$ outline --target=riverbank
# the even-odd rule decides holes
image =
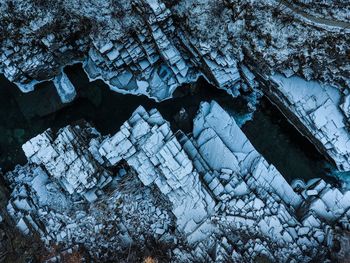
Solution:
[[[240,122],[245,121],[251,114],[247,108],[245,99],[234,99],[225,92],[214,87],[201,78],[196,84],[179,87],[174,94],[174,98],[158,103],[144,96],[124,95],[112,91],[101,81],[89,81],[80,64],[66,67],[65,71],[76,88],[79,97],[71,103],[62,104],[52,83],[46,82],[38,85],[34,93],[21,93],[16,86],[8,81],[2,75],[0,82],[1,118],[3,120],[0,126],[0,165],[5,171],[10,170],[17,164],[24,164],[25,160],[21,147],[23,143],[48,128],[58,129],[83,119],[91,123],[103,134],[110,134],[116,131],[140,104],[147,109],[157,108],[167,120],[171,121],[171,127],[175,132],[178,128],[189,133],[192,129],[192,122],[201,101],[215,100]],[[328,180],[329,165],[311,143],[304,138],[268,100],[264,99],[254,115],[253,120],[248,122],[242,127],[247,136],[259,152],[271,163],[275,165],[289,182],[297,177],[307,180],[318,177]]]

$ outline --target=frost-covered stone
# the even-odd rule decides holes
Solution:
[[[172,211],[176,218],[179,229],[183,230],[186,235],[191,235],[195,229],[199,226],[213,213],[213,209],[215,204],[208,192],[201,185],[199,179],[199,174],[194,169],[191,161],[174,135],[171,131],[168,123],[163,119],[158,111],[154,110],[148,113],[140,106],[133,114],[129,121],[123,124],[120,131],[110,138],[106,139],[102,144],[100,150],[100,154],[106,157],[112,166],[123,158],[138,174],[139,179],[147,186],[156,185],[162,193],[168,197],[173,207]]]
[[[84,130],[82,130],[78,127],[68,127],[57,134],[59,135],[55,138],[51,130],[48,130],[27,142],[23,146],[23,150],[29,161],[38,165],[43,165],[50,175],[61,183],[62,187],[71,194],[75,192],[85,195],[90,199],[94,186],[98,185],[102,187],[108,183],[111,179],[109,174],[105,169],[101,169],[96,161],[90,152],[85,150],[86,144],[84,136],[89,136],[89,134],[83,134]]]
[[[60,97],[62,102],[64,103],[68,103],[74,100],[76,93],[75,89],[73,85],[67,76],[63,71],[61,74],[54,78],[53,82]]]
[[[340,171],[350,171],[350,135],[347,126],[347,117],[339,107],[341,103],[341,93],[335,87],[322,85],[314,81],[306,81],[296,76],[288,78],[283,77],[282,75],[276,74],[270,78],[273,82],[269,92],[270,92],[274,99],[282,109],[295,117],[291,118],[298,121],[294,124],[308,136],[310,140],[314,142],[317,147],[336,164]]]
[[[305,262],[323,256],[324,248],[333,247],[339,231],[349,229],[349,194],[344,189],[331,187],[323,181],[297,182],[291,187],[276,169],[256,151],[231,117],[215,103],[204,103],[195,121],[193,135],[171,132],[169,125],[156,110],[148,112],[140,107],[115,135],[103,137],[90,127],[69,126],[56,133],[49,130],[26,143],[23,148],[29,163],[5,175],[13,189],[8,209],[22,233],[37,232],[48,246],[59,243],[68,248],[77,242],[91,250],[94,257],[104,257],[109,254],[100,247],[119,252],[134,243],[142,243],[146,236],[180,245],[171,251],[174,259],[182,262],[199,260],[204,262],[253,261],[258,257],[266,257],[271,260]],[[102,79],[116,92],[145,95],[160,101],[171,97],[177,86],[195,81],[200,75],[232,95],[257,89],[267,83],[265,91],[299,129],[342,171],[349,171],[349,64],[347,46],[349,39],[348,6],[346,1],[295,1],[291,4],[286,1],[190,0],[171,1],[151,0],[114,1],[84,1],[66,0],[53,2],[47,7],[43,1],[13,0],[0,4],[0,32],[6,37],[1,38],[0,71],[24,92],[33,91],[36,83],[52,78],[63,103],[72,101],[77,92],[61,68],[80,60],[90,79]],[[310,79],[333,83],[335,87],[316,83]],[[342,237],[338,239],[345,245],[348,239]],[[287,78],[277,73],[271,76],[272,72],[282,72]]]
[[[6,209],[24,234],[36,232],[48,247],[59,243],[63,249],[73,248],[77,244],[87,249],[92,256],[104,260],[111,260],[132,245],[142,247],[146,246],[146,236],[167,244],[171,262],[224,262],[237,260],[251,263],[262,257],[280,262],[307,262],[316,258],[327,260],[327,252],[335,246],[347,244],[347,235],[337,233],[349,230],[350,192],[340,188],[334,188],[318,178],[305,183],[299,179],[290,186],[278,171],[257,152],[240,129],[233,118],[215,102],[201,104],[198,114],[194,121],[193,135],[186,135],[180,131],[173,133],[168,122],[154,109],[148,112],[140,106],[115,135],[102,137],[96,130],[87,125],[65,127],[56,134],[49,130],[27,142],[23,147],[29,162],[6,174],[5,178],[9,181],[12,192]]]
[[[301,0],[293,5],[275,0],[242,2],[237,0],[184,0],[173,2],[159,0],[105,1],[95,0],[87,2],[72,0],[65,0],[48,5],[30,0],[20,1],[4,1],[0,9],[0,32],[7,37],[1,40],[0,70],[12,81],[16,82],[23,91],[33,90],[32,80],[38,81],[53,79],[59,75],[63,66],[78,61],[83,61],[85,69],[91,79],[103,79],[112,89],[122,93],[141,94],[160,100],[169,98],[177,86],[194,81],[203,74],[210,82],[234,95],[238,95],[241,77],[247,77],[247,71],[239,68],[242,61],[262,70],[267,74],[274,70],[290,75],[297,74],[307,79],[321,78],[324,82],[331,82],[342,88],[349,86],[346,47],[349,40],[349,23],[345,21],[328,21],[324,16],[345,18],[348,8],[345,1],[313,7]],[[333,50],[337,50],[339,59],[334,59]],[[314,9],[322,10],[323,14],[316,15]],[[142,82],[142,88],[135,84]]]

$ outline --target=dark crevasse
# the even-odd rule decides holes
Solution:
[[[201,101],[215,100],[219,103],[238,120],[244,118],[248,112],[245,99],[234,99],[224,91],[220,90],[209,84],[202,78],[198,80],[196,84],[182,86],[175,91],[174,98],[158,103],[144,96],[125,95],[110,91],[107,85],[99,80],[90,83],[80,64],[65,67],[65,71],[76,88],[78,93],[78,98],[69,104],[62,104],[51,81],[37,85],[35,92],[21,93],[16,86],[0,76],[0,165],[5,171],[12,169],[17,163],[24,164],[26,160],[20,146],[27,140],[49,128],[57,129],[81,120],[87,120],[103,134],[112,134],[118,131],[123,122],[128,119],[134,110],[141,104],[147,109],[156,108],[160,111],[164,118],[170,121],[173,130],[181,129],[186,132],[192,132],[192,122]],[[301,136],[275,108],[264,99],[251,121],[247,122],[243,127],[245,133],[255,147],[267,160],[278,168],[288,181],[297,178],[310,179],[316,177],[325,178],[327,164],[323,158],[307,140]],[[179,121],[177,115],[182,107],[186,110],[188,117]]]
[[[330,176],[331,171],[336,168],[330,163],[325,161],[325,158],[320,154],[312,143],[305,137],[300,134],[297,130],[285,117],[269,100],[264,97],[260,102],[258,109],[254,114],[253,120],[246,123],[242,128],[244,132],[254,146],[265,158],[268,162],[274,164],[275,166],[289,182],[297,178],[302,178],[306,180],[319,177],[324,179],[332,183],[336,183],[335,178]]]
[[[182,86],[175,91],[174,98],[158,103],[144,96],[124,95],[110,90],[108,86],[100,80],[89,82],[88,78],[79,63],[64,69],[77,90],[78,96],[72,103],[66,104],[61,103],[52,82],[45,82],[37,85],[34,92],[26,93],[20,92],[16,86],[8,81],[3,75],[0,79],[0,154],[0,165],[5,171],[13,168],[17,163],[24,164],[26,160],[20,147],[24,142],[48,128],[57,129],[81,120],[87,120],[103,134],[113,134],[118,131],[123,122],[127,120],[138,106],[143,105],[148,111],[152,108],[157,108],[166,120],[170,121],[173,130],[181,129],[186,132],[192,132],[192,121],[199,107],[200,101],[209,101],[213,99],[228,107],[238,115],[245,113],[245,103],[239,99],[232,99],[226,92],[208,84],[204,79],[200,79],[196,84]],[[176,115],[184,107],[189,117],[179,120]]]

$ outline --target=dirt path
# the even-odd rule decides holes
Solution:
[[[322,27],[326,26],[327,27],[331,27],[339,29],[345,29],[350,30],[350,22],[339,21],[320,17],[317,17],[309,14],[294,6],[293,4],[286,0],[281,0],[280,3],[291,10],[298,15],[299,15],[310,22],[311,24],[318,25]]]

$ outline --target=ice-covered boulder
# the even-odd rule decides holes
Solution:
[[[67,76],[64,72],[61,72],[61,74],[55,77],[53,81],[54,84],[62,102],[64,103],[68,103],[72,101],[73,101],[76,96],[76,92],[75,88]]]

